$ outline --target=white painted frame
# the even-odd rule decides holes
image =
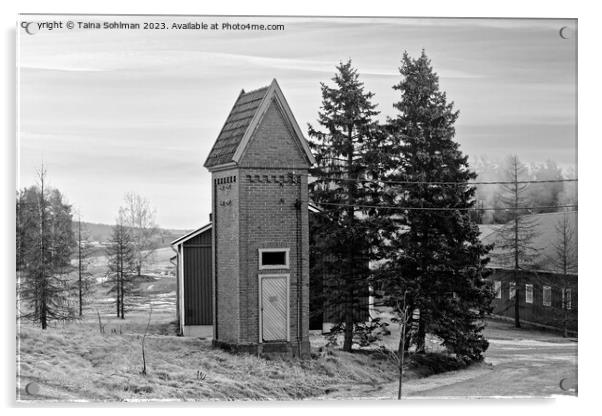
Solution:
[[[534,300],[534,288],[533,284],[525,284],[525,303],[527,303],[532,304]]]
[[[494,282],[494,286],[495,298],[497,299],[501,299],[502,297],[502,282],[498,280],[497,280],[495,281]]]
[[[290,269],[290,248],[258,248],[258,266],[259,270]],[[265,252],[285,252],[285,265],[262,265],[262,254]]]
[[[543,286],[542,291],[542,305],[545,306],[549,307],[552,306],[552,290],[551,286]],[[549,295],[549,302],[546,302],[546,293],[550,294]]]
[[[569,286],[562,291],[562,307],[569,311],[573,308],[573,292]]]
[[[258,274],[258,298],[259,320],[258,341],[260,344],[264,343],[262,338],[263,326],[263,321],[262,317],[263,313],[263,299],[262,295],[263,291],[263,287],[262,282],[264,278],[285,278],[287,291],[286,292],[286,308],[287,342],[290,342],[290,274]]]
[[[178,245],[179,257],[179,266],[178,274],[179,286],[180,290],[178,295],[180,304],[179,313],[180,311],[180,331],[183,336],[184,332],[185,323],[184,318],[184,259],[184,252],[183,245]]]
[[[516,295],[516,283],[514,282],[509,282],[509,300],[514,299],[514,298]]]

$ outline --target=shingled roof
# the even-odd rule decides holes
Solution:
[[[206,168],[230,162],[256,112],[263,100],[269,88],[267,86],[262,88],[245,93],[243,89],[241,92],[230,113],[209,155],[205,163]]]
[[[218,137],[205,162],[204,166],[210,168],[229,163],[238,161],[262,115],[268,109],[270,101],[275,100],[279,104],[300,142],[309,163],[314,164],[315,160],[303,135],[277,83],[274,79],[270,85],[249,92],[241,91]]]

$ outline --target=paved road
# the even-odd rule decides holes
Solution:
[[[575,391],[568,391],[560,388],[561,379],[566,379],[563,385],[569,388],[577,386],[577,339],[566,339],[556,335],[539,331],[517,330],[507,323],[491,322],[486,329],[486,335],[491,343],[484,363],[463,370],[446,373],[420,379],[409,380],[404,383],[404,396],[411,397],[494,397],[498,396],[547,397],[558,394],[575,395]],[[366,398],[397,398],[397,383],[392,383],[371,388],[366,388],[362,391],[347,391],[347,397]]]

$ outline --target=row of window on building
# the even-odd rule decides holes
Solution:
[[[543,306],[552,306],[552,286],[543,286],[542,301]],[[570,288],[561,289],[562,297],[562,301],[561,305],[565,305],[568,310],[572,309],[571,298],[572,292]],[[533,284],[525,284],[525,303],[533,304],[534,300],[534,288]],[[501,287],[501,281],[494,281],[494,288],[497,300],[502,298]],[[509,282],[509,299],[514,299],[516,292],[516,286],[515,282]]]

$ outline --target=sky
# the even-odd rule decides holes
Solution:
[[[208,223],[210,208],[210,173],[202,166],[240,90],[257,89],[277,79],[301,129],[306,133],[308,122],[315,126],[321,101],[320,82],[329,83],[339,62],[351,59],[367,89],[374,93],[382,121],[396,113],[392,106],[399,96],[391,87],[400,81],[398,69],[404,49],[416,58],[424,48],[440,78],[440,87],[461,113],[456,125],[456,139],[471,160],[483,156],[496,160],[515,153],[525,162],[537,163],[552,159],[565,169],[576,167],[577,26],[575,20],[491,19],[216,17],[131,17],[23,16],[22,21],[63,21],[63,28],[26,32],[20,26],[17,39],[18,91],[18,188],[34,184],[36,172],[44,162],[50,185],[59,188],[85,221],[112,224],[126,192],[133,191],[149,199],[156,210],[157,223],[164,228],[193,229]],[[173,22],[284,24],[284,31],[167,30],[93,30],[65,28],[67,22],[164,22],[169,28]]]

